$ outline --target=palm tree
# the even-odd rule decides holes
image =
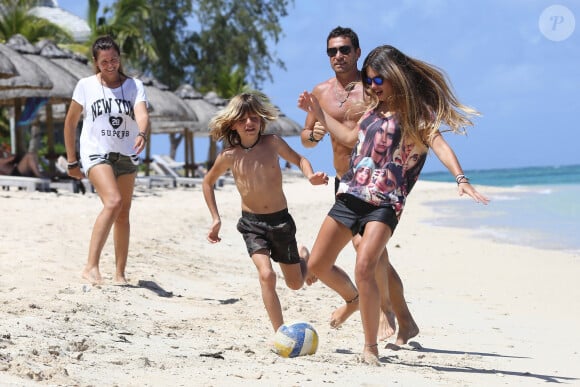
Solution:
[[[88,23],[92,33],[92,39],[88,42],[89,46],[98,36],[105,35],[109,35],[113,37],[119,45],[124,55],[124,61],[129,67],[138,68],[143,61],[154,61],[158,59],[157,54],[152,44],[148,42],[146,38],[147,34],[146,26],[151,14],[151,7],[148,0],[119,0],[103,9],[103,15],[98,18],[99,8],[99,0],[89,0]]]
[[[34,16],[29,12],[36,4],[36,0],[4,0],[0,6],[0,41],[6,41],[15,34],[20,34],[26,37],[30,43],[34,43],[43,39],[52,39],[59,42],[68,43],[73,41],[71,34],[59,26],[45,19]]]

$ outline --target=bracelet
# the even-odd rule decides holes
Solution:
[[[79,167],[79,162],[78,160],[76,161],[67,163],[67,169],[69,170],[74,169],[78,167]]]
[[[148,140],[147,136],[145,132],[138,132],[140,133],[136,136],[138,136],[142,137],[145,141],[149,141]]]
[[[314,134],[313,129],[310,134],[308,139],[310,142],[314,142],[318,143],[320,140],[319,138],[318,140],[314,138],[313,134],[313,132]]]
[[[457,174],[455,178],[456,182],[458,185],[462,183],[469,183],[469,178],[467,177],[463,174]]]

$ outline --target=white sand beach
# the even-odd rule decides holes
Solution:
[[[401,349],[384,348],[393,338],[379,346],[381,367],[372,367],[356,362],[364,344],[359,313],[355,313],[339,330],[329,328],[330,313],[342,303],[339,296],[319,282],[295,292],[286,288],[281,277],[277,284],[286,320],[306,320],[314,325],[321,339],[317,354],[288,360],[272,353],[268,344],[273,333],[262,303],[256,272],[235,225],[240,213],[239,195],[232,184],[215,191],[223,220],[221,244],[211,245],[205,238],[210,219],[200,187],[170,189],[137,187],[133,203],[131,244],[127,270],[130,286],[113,286],[114,257],[111,237],[100,261],[106,284],[92,287],[79,277],[86,260],[91,229],[101,205],[95,194],[0,191],[0,386],[56,385],[61,386],[425,386],[528,386],[549,384],[580,385],[580,285],[580,257],[570,253],[504,244],[476,237],[472,231],[428,225],[434,214],[431,202],[458,198],[454,184],[419,182],[410,196],[402,220],[388,246],[392,261],[403,280],[409,305],[421,332]],[[332,186],[311,186],[304,178],[286,177],[285,189],[290,209],[298,227],[297,240],[311,247],[322,220],[332,204]],[[352,275],[355,255],[351,246],[345,248],[337,263]],[[472,217],[480,210],[493,211],[493,200],[486,208],[474,202]],[[504,189],[477,187],[492,198]]]

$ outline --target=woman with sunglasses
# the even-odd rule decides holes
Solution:
[[[324,111],[352,130],[356,130],[357,123],[364,112],[363,89],[357,62],[361,54],[358,35],[351,28],[338,26],[330,31],[326,40],[326,53],[329,59],[329,63],[334,75],[330,78],[314,86],[312,92],[317,98]],[[400,346],[419,333],[419,329],[409,309],[405,299],[403,283],[395,268],[389,261],[389,257],[386,247],[382,252],[377,267],[376,276],[381,296],[381,310],[379,328],[379,340],[386,340],[397,332],[396,344]],[[332,272],[338,277],[342,277],[341,281],[350,283],[349,292],[339,293],[345,303],[331,313],[330,324],[333,328],[338,328],[354,313],[358,310],[358,291],[346,272],[335,264]],[[333,164],[336,172],[334,184],[335,194],[341,180],[346,180],[346,174],[350,178],[353,174],[349,169],[352,145],[339,142],[333,135],[329,136],[332,147]],[[317,145],[326,134],[326,129],[318,122],[313,114],[307,114],[301,136],[302,145],[306,148],[311,148]],[[353,246],[357,250],[360,237],[357,233],[352,239]],[[361,194],[369,190],[363,189]],[[378,158],[383,158],[377,154]]]
[[[460,103],[451,90],[444,74],[434,66],[407,56],[392,46],[385,45],[376,48],[365,58],[361,73],[364,85],[364,94],[369,106],[359,121],[358,130],[350,130],[322,109],[316,97],[308,92],[303,92],[298,98],[298,107],[312,114],[341,142],[352,146],[351,169],[356,159],[370,155],[361,154],[367,134],[372,133],[373,126],[382,126],[387,122],[395,127],[395,136],[399,136],[403,141],[391,142],[391,146],[400,147],[403,143],[411,141],[421,148],[421,154],[427,154],[429,147],[455,177],[460,197],[465,194],[486,205],[489,200],[475,189],[464,174],[456,155],[444,139],[439,129],[443,124],[456,133],[462,133],[465,127],[473,125],[470,117],[478,115],[477,111]],[[359,294],[359,305],[364,334],[364,344],[361,361],[370,364],[379,365],[377,339],[379,320],[379,295],[375,274],[375,270],[381,251],[392,235],[404,208],[406,197],[410,190],[402,176],[393,176],[392,181],[397,186],[389,188],[390,193],[369,201],[350,190],[345,181],[340,184],[334,205],[325,219],[312,249],[307,268],[323,282],[340,294],[350,289],[343,289],[346,285],[333,276],[332,269],[338,255],[354,234],[361,234],[362,238],[357,252],[355,268],[355,279]],[[383,165],[376,165],[375,172],[402,173],[402,167],[393,168],[394,159],[386,158]],[[387,152],[393,155],[397,149]]]

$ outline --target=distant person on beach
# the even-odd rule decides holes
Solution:
[[[194,165],[194,176],[197,177],[204,177],[207,172],[207,170],[203,163],[199,163]]]
[[[456,133],[473,124],[470,118],[479,112],[462,104],[453,93],[444,74],[434,66],[406,55],[392,46],[384,45],[374,49],[365,58],[361,73],[368,107],[354,130],[326,111],[314,93],[304,92],[298,97],[298,106],[315,117],[339,142],[349,145],[353,150],[350,158],[349,173],[357,165],[353,162],[361,157],[370,157],[371,153],[361,154],[366,142],[373,139],[366,137],[374,126],[393,127],[403,140],[390,146],[400,147],[404,143],[412,143],[421,149],[420,155],[425,155],[430,148],[455,177],[460,197],[466,193],[477,202],[487,204],[489,200],[475,189],[464,174],[457,157],[440,132],[440,127],[444,125]],[[403,210],[410,188],[405,186],[402,166],[388,159],[377,165],[373,175],[387,177],[393,173],[397,174],[384,183],[385,189],[368,199],[349,188],[346,176],[342,178],[338,188],[335,203],[323,223],[312,249],[308,263],[308,271],[347,299],[360,294],[359,303],[364,336],[364,345],[361,358],[362,363],[379,365],[377,340],[379,327],[379,289],[375,274],[380,255],[393,233]],[[362,236],[357,250],[355,273],[358,292],[347,282],[333,272],[334,264],[340,252],[356,233]],[[389,154],[394,155],[396,150],[389,150]]]
[[[43,175],[39,168],[39,163],[37,154],[32,152],[28,152],[20,156],[12,154],[4,149],[1,150],[0,165],[0,175],[5,175],[42,178]]]
[[[119,45],[110,37],[104,36],[96,39],[92,47],[92,51],[96,74],[82,79],[76,85],[65,121],[64,132],[69,176],[79,179],[86,175],[100,197],[103,207],[96,220],[92,232],[87,263],[81,276],[93,284],[102,284],[102,276],[99,269],[100,255],[112,227],[113,229],[116,269],[114,280],[116,284],[127,284],[125,271],[128,255],[130,232],[130,210],[139,160],[138,155],[144,150],[148,138],[149,122],[146,97],[142,81],[124,75],[121,62]],[[76,142],[76,129],[82,113],[84,117],[80,139],[80,161],[77,157]]]
[[[352,29],[339,26],[333,29],[327,37],[326,51],[335,76],[315,86],[312,92],[317,98],[323,109],[336,120],[356,132],[357,122],[364,112],[363,95],[363,88],[357,63],[361,53],[358,36]],[[396,344],[401,345],[418,334],[419,330],[408,308],[404,295],[403,284],[397,272],[389,262],[386,246],[381,254],[376,274],[381,297],[381,315],[379,333],[379,340],[385,340],[394,334],[396,327],[394,317],[399,321],[399,329]],[[336,174],[335,181],[335,194],[340,180],[349,170],[350,157],[353,145],[342,141],[331,133],[330,138],[332,146]],[[316,118],[314,114],[308,113],[301,136],[302,144],[307,148],[311,148],[318,144],[328,131]],[[358,309],[358,294],[353,283],[351,291],[340,294],[346,303],[332,314],[331,323],[332,327],[338,327],[354,312]],[[335,265],[333,269],[336,276],[346,282],[352,282],[346,273]],[[359,235],[353,235],[353,244],[356,249],[361,239]],[[368,193],[367,187],[359,187],[361,193]],[[371,157],[380,159],[378,151]]]
[[[276,135],[263,135],[266,124],[277,117],[277,109],[257,93],[244,93],[234,97],[224,109],[215,116],[209,124],[211,136],[216,140],[223,140],[230,145],[219,154],[213,166],[205,176],[202,184],[204,197],[212,217],[212,222],[207,237],[208,242],[215,243],[222,241],[219,236],[221,221],[213,188],[217,179],[229,169],[231,169],[241,200],[242,214],[236,227],[245,240],[248,253],[257,268],[263,302],[275,332],[284,323],[281,305],[276,290],[276,276],[271,260],[278,262],[283,273],[286,284],[290,289],[296,290],[301,288],[305,282],[309,285],[317,279],[307,273],[308,250],[302,246],[298,248],[295,237],[296,227],[293,219],[288,211],[286,198],[282,186],[282,172],[279,161],[279,156],[297,166],[313,185],[328,184],[328,176],[321,172],[314,173],[309,161],[297,153],[281,138]]]

